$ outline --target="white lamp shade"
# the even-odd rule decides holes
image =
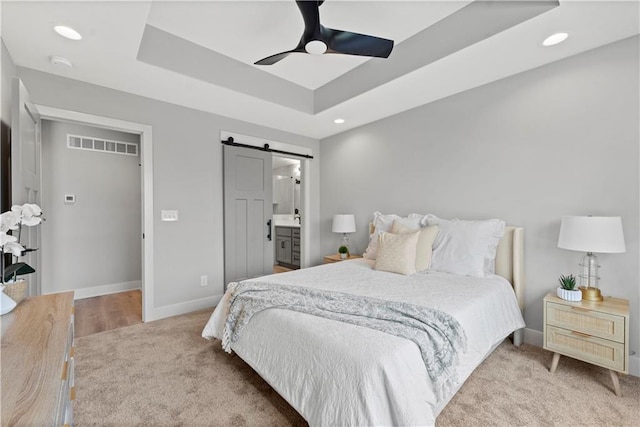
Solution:
[[[621,217],[613,217],[576,216],[566,216],[562,218],[558,242],[558,247],[560,248],[584,252],[609,253],[621,253],[626,251],[623,233]]]
[[[339,233],[352,233],[356,231],[355,215],[351,214],[337,214],[333,216],[332,232]]]

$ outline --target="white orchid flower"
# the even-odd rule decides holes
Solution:
[[[24,248],[17,243],[18,239],[16,237],[6,233],[3,230],[0,234],[0,249],[2,249],[2,252],[10,252],[16,256],[20,256]]]
[[[25,217],[23,216],[22,221],[21,219],[21,224],[27,226],[34,226],[40,224],[42,220],[42,218],[37,216]]]
[[[38,205],[34,204],[29,204],[27,203],[22,206],[22,217],[25,218],[37,217],[41,215],[42,214],[42,210],[41,209]]]
[[[14,211],[8,211],[0,214],[0,232],[5,233],[10,230],[17,230],[19,227],[20,219],[20,215],[15,213]]]
[[[7,233],[3,231],[1,232],[0,233],[0,247],[4,247],[5,244],[12,242],[16,242],[17,240],[18,239],[14,236],[6,234]]]
[[[16,227],[10,229],[17,229],[21,225],[30,226],[34,226],[40,224],[42,220],[39,216],[43,213],[39,205],[27,203],[21,206],[17,205],[12,206],[10,213],[14,215],[18,218],[17,225]]]
[[[22,252],[26,249],[18,243],[16,242],[9,242],[4,245],[3,250],[4,253],[11,253],[13,256],[18,257],[22,255]]]

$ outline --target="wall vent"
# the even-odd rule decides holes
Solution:
[[[138,144],[126,142],[109,140],[69,134],[67,134],[67,148],[86,150],[98,151],[116,154],[138,156]]]

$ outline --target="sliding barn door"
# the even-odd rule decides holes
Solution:
[[[40,175],[41,147],[41,120],[35,105],[31,102],[30,95],[20,79],[14,77],[12,92],[11,140],[12,200],[12,205],[28,203],[33,203],[41,206]],[[29,284],[29,295],[35,295],[40,294],[40,251],[34,251],[19,259],[34,268],[36,272],[24,277]],[[40,226],[22,227],[21,244],[28,248],[40,248]]]
[[[225,289],[228,283],[273,273],[273,249],[271,220],[272,216],[272,156],[269,152],[224,145],[224,239]]]

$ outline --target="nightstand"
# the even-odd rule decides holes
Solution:
[[[544,299],[544,348],[554,352],[550,372],[555,373],[561,355],[567,356],[609,369],[610,374],[616,395],[621,396],[621,392],[617,372],[628,374],[629,336],[629,301],[624,299],[605,297],[603,302],[593,302],[589,301],[571,302],[560,299],[554,293],[549,293]]]
[[[350,254],[347,258],[343,259],[340,256],[340,254],[331,254],[333,255],[324,256],[323,259],[323,264],[335,263],[337,262],[354,259],[361,258],[363,257],[360,255],[356,255]]]

